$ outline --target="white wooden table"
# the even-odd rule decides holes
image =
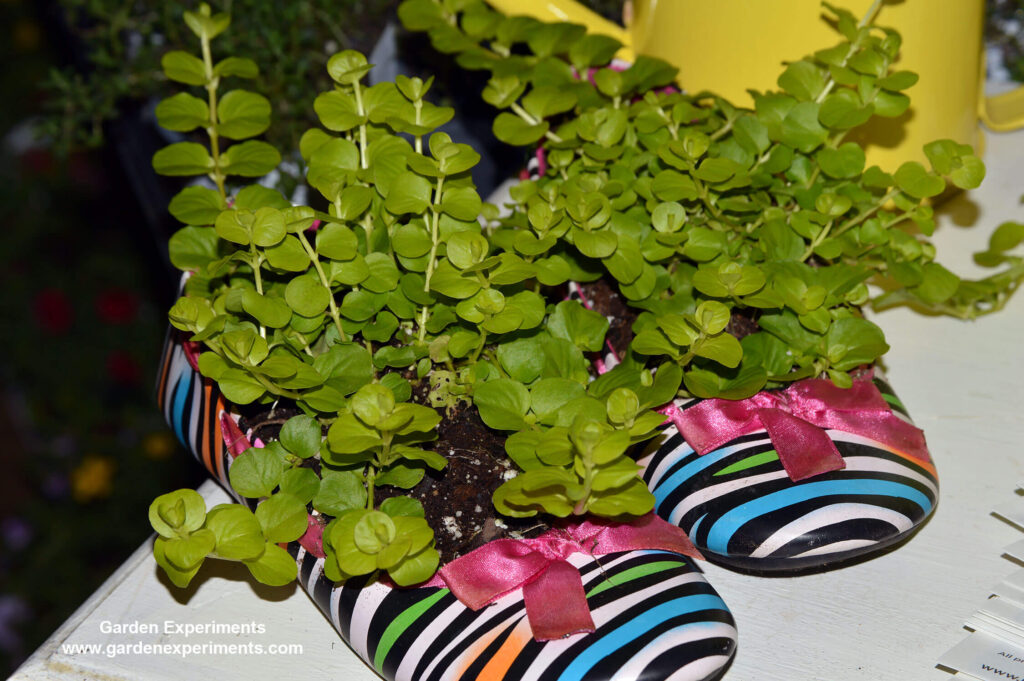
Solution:
[[[1001,548],[1024,535],[989,514],[993,505],[1014,499],[1016,483],[1024,481],[1024,293],[999,314],[970,323],[944,318],[927,318],[903,309],[875,315],[893,348],[886,359],[890,381],[927,435],[941,478],[941,501],[933,518],[911,542],[884,556],[833,572],[795,578],[758,578],[707,565],[708,578],[733,610],[740,632],[739,651],[725,681],[872,681],[952,678],[934,665],[939,656],[966,636],[961,623],[985,600],[991,586],[1017,567],[1001,556]],[[147,542],[12,678],[17,680],[126,679],[145,681],[217,678],[223,681],[297,678],[296,664],[306,678],[361,681],[379,678],[352,654],[304,593],[296,588],[253,588],[242,569],[203,575],[186,593],[171,589],[160,579]],[[963,276],[985,273],[971,263],[970,254],[983,247],[992,228],[1006,219],[1024,220],[1019,198],[1024,191],[1024,132],[988,135],[988,178],[982,188],[946,204],[935,239],[941,260]],[[187,643],[301,644],[302,654],[259,655],[248,652],[215,655],[127,654],[108,657],[104,653],[70,652],[66,646],[78,644]],[[103,622],[162,626],[165,620],[180,623],[258,624],[266,633],[210,635],[103,633]],[[210,484],[204,491],[213,502],[226,496]]]

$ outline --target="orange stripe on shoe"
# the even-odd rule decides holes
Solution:
[[[506,640],[483,669],[477,679],[489,681],[504,679],[509,669],[523,649],[532,638],[532,632],[528,620],[525,616],[515,627]]]

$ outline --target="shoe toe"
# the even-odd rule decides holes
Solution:
[[[790,480],[765,432],[743,436],[703,456],[696,455],[672,426],[668,427],[657,444],[639,462],[646,467],[644,477],[656,498],[656,513],[683,528],[700,551],[709,559],[742,568],[764,571],[779,571],[817,568],[874,553],[908,536],[931,514],[937,500],[938,482],[934,467],[866,438],[834,430],[827,431],[844,459],[845,468],[796,482]]]
[[[398,681],[456,679],[516,680],[523,679],[575,681],[609,679],[699,681],[715,677],[726,666],[736,647],[736,628],[727,607],[691,560],[677,554],[658,551],[632,551],[595,557],[577,553],[569,559],[580,571],[597,632],[542,642],[534,641],[520,590],[511,593],[477,611],[468,610],[445,588],[395,589],[382,584],[353,579],[337,588],[318,575],[319,567],[313,557],[299,555],[305,585],[312,585],[312,595],[357,654],[386,678]]]

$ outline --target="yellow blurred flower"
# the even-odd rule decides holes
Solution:
[[[175,441],[169,432],[161,431],[151,433],[145,436],[142,443],[143,451],[146,457],[155,460],[163,460],[169,458],[174,452],[176,448]]]
[[[97,455],[87,455],[71,474],[71,487],[73,499],[80,503],[87,503],[93,500],[109,496],[112,491],[112,479],[116,469],[116,463],[109,457]]]
[[[17,49],[24,51],[31,51],[37,49],[40,43],[41,33],[39,26],[36,22],[28,19],[20,19],[14,23],[12,30],[12,36],[13,42]]]

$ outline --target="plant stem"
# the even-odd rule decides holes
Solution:
[[[592,489],[593,480],[595,476],[594,471],[595,465],[591,454],[583,453],[582,459],[584,466],[584,484],[583,495],[573,508],[573,515],[581,515],[586,512],[586,508]]]
[[[204,34],[201,38],[201,47],[207,81],[206,88],[208,95],[208,105],[210,117],[210,124],[207,128],[207,132],[210,139],[210,150],[214,168],[211,176],[217,186],[218,191],[223,201],[227,201],[227,196],[224,183],[225,177],[220,168],[219,136],[217,130],[218,121],[217,110],[217,88],[219,84],[219,78],[214,78],[212,57],[209,40]]]
[[[372,465],[367,468],[366,478],[367,492],[367,510],[374,510],[375,485],[376,469]]]
[[[801,258],[801,262],[805,261],[813,255],[814,251],[828,236],[834,221],[829,221],[807,247]]]
[[[511,110],[517,115],[531,125],[538,125],[541,121],[535,118],[524,109],[517,102],[512,102],[510,105]],[[546,131],[544,136],[554,142],[559,143],[563,142],[562,138],[552,131]]]
[[[366,122],[359,124],[359,138],[360,160],[361,168],[366,169],[368,166],[366,155],[367,140],[366,131]],[[361,86],[357,79],[354,83],[354,90],[357,107],[357,111],[360,116],[365,116],[365,111],[361,95]]]
[[[874,0],[872,5],[858,23],[858,28],[862,28],[872,23],[880,10],[885,0]],[[835,86],[835,81],[830,75],[826,84],[822,91],[814,101],[820,104]],[[850,49],[847,54],[843,59],[840,66],[844,68],[846,64],[860,46],[859,40],[856,40],[851,43]]]
[[[249,372],[252,377],[254,378],[270,392],[275,395],[288,398],[294,400],[299,400],[302,395],[296,392],[278,388],[271,383],[259,373],[255,372]]]
[[[884,196],[875,206],[856,217],[842,224],[835,232],[835,236],[840,236],[849,229],[861,223],[874,214],[898,193],[898,190],[893,189]]]
[[[480,342],[470,359],[470,363],[475,363],[480,355],[483,349],[486,344],[487,336],[487,331],[481,327],[481,337]]]
[[[422,98],[413,101],[413,103],[415,114],[415,122],[417,126],[421,125]],[[420,154],[423,154],[422,135],[415,135],[415,151]]]
[[[417,336],[420,343],[424,342],[426,331],[426,325],[428,318],[428,306],[422,306],[420,315],[418,321],[418,332]]]
[[[299,240],[310,259],[317,273],[322,285],[326,288],[329,294],[329,308],[331,316],[343,342],[347,342],[348,338],[342,327],[338,309],[334,299],[329,280],[327,279],[317,256],[315,252],[302,232],[297,232]]]
[[[444,180],[444,175],[438,177],[436,189],[434,197],[434,204],[430,208],[432,214],[431,235],[432,246],[429,255],[427,270],[425,276],[424,292],[429,292],[430,288],[430,281],[435,268],[435,264],[436,256],[439,244],[439,220],[440,214],[434,206],[440,204],[442,195],[442,191]]]
[[[250,243],[250,252],[253,260],[251,264],[253,268],[255,286],[257,292],[261,297],[263,294],[263,290],[261,272],[261,257],[254,243]],[[262,322],[259,325],[259,332],[261,337],[266,338],[266,330]]]

